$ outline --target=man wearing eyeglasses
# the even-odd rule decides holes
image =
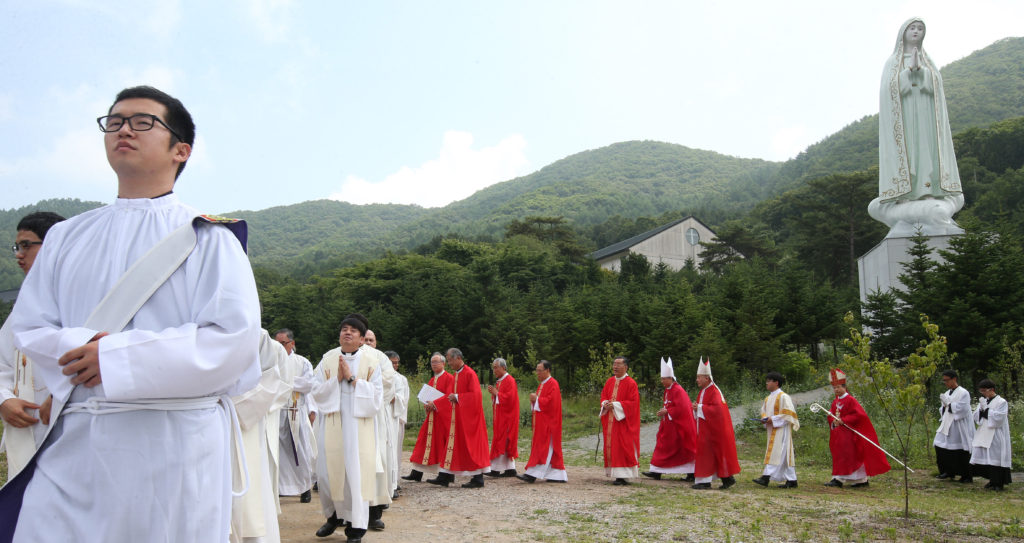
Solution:
[[[171,192],[191,153],[196,128],[182,102],[150,86],[121,90],[106,115],[98,119],[108,162],[118,178],[117,199],[110,205],[79,215],[54,227],[23,286],[11,316],[16,345],[36,361],[38,371],[55,397],[50,436],[18,482],[28,480],[18,509],[0,510],[0,535],[13,525],[13,541],[63,542],[150,541],[228,541],[232,492],[241,492],[249,479],[241,473],[232,487],[232,437],[238,430],[229,397],[254,389],[259,379],[260,312],[253,276],[239,232],[206,221]],[[117,306],[113,314],[134,315],[122,330],[96,330],[84,326],[107,293],[120,292],[119,278],[180,226],[195,234],[193,247],[180,265],[153,260],[168,270],[167,280],[153,280],[153,294]],[[6,487],[0,493],[0,508],[4,507],[17,492]],[[63,412],[57,408],[68,397]]]
[[[8,479],[13,478],[27,463],[40,444],[49,418],[47,398],[49,394],[41,379],[33,378],[33,362],[14,346],[12,333],[6,322],[0,333],[0,416],[4,424],[3,437],[0,441],[0,450],[6,450],[8,463]],[[20,220],[16,228],[17,234],[12,248],[20,268],[27,274],[31,268],[48,230],[55,224],[66,219],[55,213],[46,211],[32,212]]]

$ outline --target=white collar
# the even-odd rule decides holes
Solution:
[[[616,378],[617,381],[620,381],[625,378],[628,377],[628,373],[626,374],[624,374],[621,378],[617,377]]]
[[[509,374],[508,372],[501,377],[496,380],[496,382],[500,381],[507,377]]]
[[[549,377],[545,379],[545,380],[540,383],[540,384],[544,384],[545,383],[552,378],[549,374]]]
[[[836,399],[842,399],[848,396],[849,394],[850,393],[846,392],[841,396]]]

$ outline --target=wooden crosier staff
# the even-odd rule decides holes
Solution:
[[[877,448],[904,467],[912,473],[915,471],[912,469],[879,445],[856,430],[843,423],[837,416],[833,414],[818,403],[812,403],[810,406],[810,410],[815,413],[819,412],[823,412],[860,437],[872,445]]]

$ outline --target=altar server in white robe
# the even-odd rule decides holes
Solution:
[[[55,398],[51,432],[36,457],[18,517],[5,516],[0,526],[15,525],[14,542],[223,541],[228,539],[232,492],[230,449],[234,413],[229,397],[253,388],[261,376],[258,355],[260,315],[255,283],[240,237],[224,226],[195,223],[197,213],[170,193],[194,141],[194,123],[179,101],[149,86],[122,90],[106,116],[99,119],[109,163],[118,176],[118,199],[112,204],[77,216],[53,227],[21,291],[11,317],[16,344],[36,362],[36,375],[42,377]],[[94,330],[82,326],[96,306],[131,265],[178,227],[192,224],[198,241],[188,257],[145,302],[121,331]],[[64,399],[70,394],[69,408],[56,418]],[[28,480],[28,466],[17,480]],[[0,494],[0,502],[5,502],[7,487]]]
[[[963,387],[958,385],[958,373],[952,370],[947,370],[942,373],[942,380],[948,390],[940,395],[940,423],[933,441],[939,473],[936,478],[954,480],[958,475],[960,483],[972,483],[970,467],[971,447],[975,433],[975,429],[972,418],[970,393]]]
[[[768,439],[762,476],[752,481],[762,486],[768,486],[770,481],[780,482],[779,488],[793,488],[798,486],[797,476],[795,471],[793,433],[799,430],[799,421],[791,397],[780,389],[786,381],[781,373],[772,371],[766,375],[766,388],[770,393],[762,403],[760,419],[766,430]]]
[[[279,366],[287,357],[284,347],[262,329],[259,347],[262,376],[256,387],[240,395],[232,397],[242,432],[241,436],[249,482],[247,493],[233,499],[232,510],[231,543],[279,543],[278,504],[271,476],[276,473],[271,446],[277,448],[278,442],[268,440],[267,427],[278,423],[277,413],[290,395],[291,388],[280,378]],[[241,460],[237,454],[231,458],[236,462]]]
[[[15,347],[13,334],[6,321],[0,330],[0,417],[3,421],[3,434],[0,438],[0,451],[6,451],[8,479],[12,478],[26,465],[41,443],[48,423],[49,393],[42,380],[34,378],[32,359]],[[49,229],[58,222],[65,220],[61,215],[46,211],[37,211],[24,216],[17,225],[14,247],[17,264],[25,274],[29,272]]]
[[[977,384],[981,397],[972,419],[978,425],[972,444],[971,466],[973,475],[981,476],[990,480],[984,488],[1001,491],[1011,480],[1011,438],[1009,430],[1009,407],[1007,401],[996,394],[996,384],[988,379],[984,379]]]
[[[282,378],[292,387],[292,394],[279,416],[279,494],[285,496],[300,496],[300,502],[307,503],[311,501],[311,493],[315,454],[315,444],[309,413],[307,398],[313,383],[313,368],[309,360],[295,352],[294,332],[287,328],[276,331],[275,338],[289,354],[281,365]]]
[[[390,486],[392,493],[392,499],[397,499],[399,487],[398,483],[400,475],[405,431],[405,426],[407,422],[409,396],[410,392],[407,378],[399,372],[400,362],[400,356],[394,351],[385,351],[384,353],[391,362],[395,373],[395,394],[391,401],[386,405],[391,421],[391,427],[394,458],[389,475]]]
[[[326,537],[343,525],[349,542],[360,542],[369,524],[370,501],[375,495],[379,459],[376,441],[375,417],[383,402],[382,364],[387,363],[382,353],[361,343],[367,327],[361,315],[351,315],[343,319],[339,334],[340,347],[326,352],[314,372],[315,382],[311,394],[317,406],[318,441],[317,478],[322,511],[327,520],[315,534],[319,537]]]

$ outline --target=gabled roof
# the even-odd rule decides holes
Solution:
[[[689,216],[661,226],[625,240],[598,250],[588,255],[591,259],[598,260],[626,251],[630,248],[675,226],[681,223],[691,219],[695,221],[703,226],[713,233],[713,231],[697,219],[692,216]]]

